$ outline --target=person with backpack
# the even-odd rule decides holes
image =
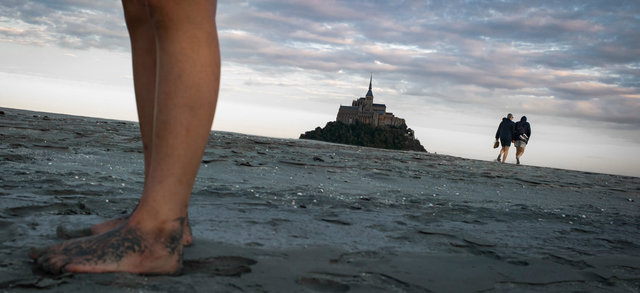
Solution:
[[[523,154],[526,146],[530,138],[531,134],[531,128],[526,116],[522,116],[520,121],[515,123],[515,142],[514,144],[516,148],[516,158],[517,164],[520,164],[520,158]]]
[[[506,160],[509,149],[511,143],[514,139],[515,131],[515,123],[511,120],[513,120],[513,116],[510,112],[504,119],[503,117],[495,136],[497,144],[498,140],[499,140],[502,147],[496,161],[500,162],[502,157],[503,164]]]

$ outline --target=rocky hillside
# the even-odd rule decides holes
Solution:
[[[335,122],[328,122],[324,128],[317,127],[315,130],[308,131],[300,135],[300,139],[310,139],[345,144],[387,149],[417,151],[426,152],[426,150],[414,136],[414,132],[404,124],[399,127],[374,127],[368,124],[358,123],[349,125],[341,122],[333,121]]]

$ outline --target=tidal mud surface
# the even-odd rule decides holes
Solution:
[[[100,292],[128,291],[153,292],[554,292],[580,291],[599,292],[640,292],[640,178],[488,162],[424,153],[382,150],[304,140],[271,138],[212,131],[194,189],[189,213],[195,241],[192,247],[185,248],[184,269],[179,276],[146,276],[126,274],[80,275],[47,275],[38,270],[27,256],[28,248],[62,241],[56,235],[57,227],[79,228],[130,213],[137,203],[143,182],[143,159],[137,123],[7,109],[0,116],[0,291],[68,292],[76,290]]]

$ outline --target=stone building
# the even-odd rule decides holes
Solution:
[[[386,104],[377,104],[373,103],[372,84],[372,77],[371,77],[368,91],[365,97],[361,97],[358,99],[353,101],[351,106],[340,106],[336,120],[337,121],[347,124],[351,124],[357,121],[361,123],[369,124],[375,127],[382,126],[392,126],[396,127],[405,124],[405,120],[394,116],[393,113],[386,112]]]

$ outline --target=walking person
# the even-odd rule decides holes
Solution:
[[[502,161],[503,164],[506,160],[511,144],[514,139],[515,129],[515,123],[511,120],[513,120],[513,116],[510,112],[507,117],[503,118],[499,126],[495,136],[497,142],[499,139],[501,146],[500,152],[497,158],[498,162]]]
[[[173,274],[179,272],[182,266],[183,247],[191,242],[191,234],[187,222],[187,211],[192,189],[211,128],[217,102],[220,77],[220,56],[215,18],[217,0],[168,1],[145,0],[122,0],[124,13],[131,43],[135,92],[145,161],[145,180],[139,204],[130,216],[108,222],[91,231],[94,235],[70,240],[44,249],[32,249],[29,254],[44,270],[54,273],[66,272],[83,273],[124,272],[146,274]]]
[[[515,142],[514,144],[516,148],[516,158],[517,164],[520,164],[520,158],[523,154],[526,146],[531,136],[531,128],[526,116],[522,116],[520,121],[515,123]]]

